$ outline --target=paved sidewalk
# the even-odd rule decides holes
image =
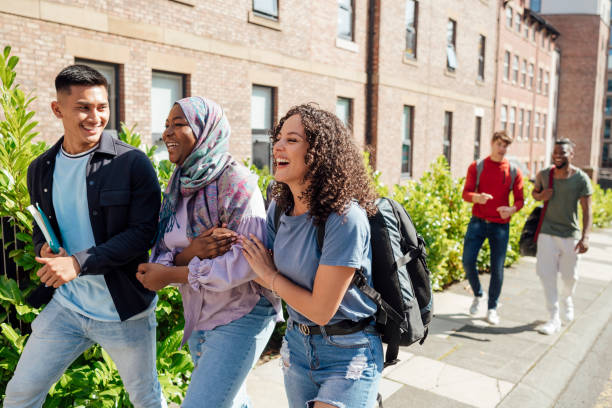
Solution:
[[[467,281],[456,283],[443,292],[435,294],[435,316],[428,339],[423,346],[415,345],[401,350],[400,363],[385,370],[380,390],[385,402],[385,408],[396,408],[412,406],[436,407],[549,407],[553,405],[612,315],[612,228],[592,233],[590,250],[579,262],[580,279],[574,298],[576,319],[571,324],[563,326],[561,332],[551,336],[545,336],[535,332],[535,327],[547,319],[543,294],[535,269],[535,258],[523,258],[506,272],[498,310],[502,321],[499,326],[491,326],[484,321],[486,301],[479,316],[472,317],[467,313],[473,297]],[[248,390],[255,407],[288,407],[279,360],[273,360],[251,371],[248,381]],[[481,280],[487,289],[489,275],[481,275]]]

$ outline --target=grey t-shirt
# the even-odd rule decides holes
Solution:
[[[581,169],[576,169],[576,172],[567,179],[553,179],[553,195],[549,201],[542,226],[540,232],[551,235],[562,237],[569,237],[580,238],[580,228],[578,220],[578,203],[580,198],[592,195],[593,191],[590,180],[586,174]],[[539,176],[536,180],[535,189],[540,190],[543,186],[547,188],[548,184],[550,169],[546,169],[541,171]]]
[[[275,201],[269,206],[267,219],[268,243],[273,247],[275,265],[280,272],[296,284],[312,292],[315,277],[319,264],[334,266],[345,266],[357,269],[363,268],[371,286],[371,254],[369,221],[364,210],[354,202],[345,215],[333,213],[326,219],[325,236],[322,251],[319,251],[317,240],[317,230],[307,213],[297,216],[281,215],[278,231],[275,231],[274,221]],[[337,311],[328,324],[334,324],[342,320],[350,320],[357,321],[373,315],[376,310],[376,305],[352,284],[343,298]],[[287,305],[289,316],[296,322],[309,325],[316,324]]]

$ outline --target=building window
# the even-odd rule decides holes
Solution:
[[[521,87],[525,87],[526,82],[527,66],[527,62],[528,61],[524,60],[523,61],[521,72]]]
[[[541,68],[539,68],[538,73],[538,87],[537,92],[540,93],[542,92],[543,78],[543,69]]]
[[[529,37],[529,32],[530,30],[528,22],[525,23],[524,34],[525,38],[528,39]]]
[[[153,71],[152,74],[151,97],[151,130],[153,142],[157,142],[161,140],[161,136],[165,129],[165,121],[169,113],[175,102],[186,96],[185,87],[186,79],[185,75],[165,72]]]
[[[518,124],[518,138],[519,140],[522,139],[523,135],[523,129],[524,113],[524,109],[520,109],[519,111]]]
[[[120,109],[119,74],[119,65],[81,59],[75,59],[75,64],[81,64],[86,65],[100,72],[105,78],[108,84],[108,97],[110,114],[106,129],[120,131]],[[165,118],[169,112],[165,111],[163,118]]]
[[[610,139],[611,135],[611,121],[610,119],[606,119],[605,121],[604,132],[604,139]]]
[[[531,10],[532,10],[538,13],[541,11],[541,0],[531,0],[530,5]]]
[[[535,116],[534,125],[535,135],[534,139],[535,141],[539,140],[540,134],[540,113],[536,113]]]
[[[608,79],[607,84],[607,92],[612,92],[612,79]],[[611,37],[612,39],[612,36]]]
[[[504,78],[505,80],[509,80],[510,72],[510,52],[506,51],[504,55],[504,61],[503,65],[504,73]]]
[[[608,51],[608,70],[612,70],[612,49],[611,47]]]
[[[412,174],[412,148],[414,124],[414,106],[404,106],[403,113],[403,123],[402,156],[401,171],[402,175],[409,176]]]
[[[271,87],[255,85],[252,87],[251,110],[252,148],[252,162],[258,168],[262,169],[265,167],[272,168],[272,162],[270,140],[269,133],[274,122],[275,106],[275,89]]]
[[[253,12],[259,15],[277,20],[278,18],[278,0],[253,0],[252,6]]]
[[[455,71],[457,63],[456,58],[456,22],[450,18],[447,25],[447,69],[450,71]]]
[[[542,140],[545,140],[547,135],[546,136],[547,120],[547,116],[546,114],[542,114],[542,119],[541,123],[542,131]]]
[[[338,0],[338,37],[344,39],[351,41],[353,40],[353,11],[354,9],[353,4],[353,0]]]
[[[529,64],[528,72],[529,80],[528,85],[528,89],[532,89],[534,85],[534,64]]]
[[[612,167],[612,160],[611,147],[612,143],[604,143],[602,147],[602,160],[601,167],[606,168]]]
[[[535,24],[531,31],[531,38],[532,42],[536,43],[536,27]]]
[[[548,95],[549,91],[549,80],[550,80],[549,76],[549,72],[545,72],[544,81],[544,94],[547,95]]]
[[[512,28],[513,12],[511,8],[510,7],[506,7],[506,23],[508,28]]]
[[[478,160],[480,157],[480,151],[482,127],[482,117],[476,116],[475,129],[475,133],[474,154],[474,160]]]
[[[612,99],[611,97],[607,97],[606,100],[605,115],[608,116],[612,116]]]
[[[512,69],[512,81],[513,83],[517,83],[518,82],[519,68],[519,58],[516,54],[513,58]]]
[[[515,18],[515,28],[518,33],[521,33],[521,29],[522,17],[519,13],[516,13]]]
[[[342,97],[338,97],[336,104],[336,114],[340,119],[348,128],[352,128],[352,99]]]
[[[485,55],[486,37],[482,35],[481,34],[479,39],[478,62],[478,79],[482,81],[484,80],[485,64]]]
[[[542,48],[546,48],[545,47],[546,36],[544,30],[542,30],[541,37],[541,44]]]
[[[406,5],[406,36],[405,55],[410,58],[416,59],[417,55],[417,39],[418,17],[418,2],[414,0],[407,0]]]
[[[531,111],[527,111],[525,126],[526,126],[525,132],[525,136],[526,140],[529,140],[531,137],[531,125],[532,119],[531,121],[532,113]]]
[[[515,129],[516,111],[516,107],[511,107],[509,113],[509,133],[511,137],[515,137]]]
[[[449,165],[451,164],[451,154],[452,132],[452,121],[453,113],[451,112],[445,111],[444,122],[443,149],[443,153]]]
[[[501,119],[501,126],[503,130],[506,130],[507,126],[507,107],[506,105],[502,105],[501,108],[500,121]]]

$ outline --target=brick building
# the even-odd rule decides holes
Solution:
[[[611,135],[612,131],[612,31],[609,36],[608,46],[606,85],[605,90],[606,94],[605,99],[605,104],[603,112],[603,131],[601,149],[601,158],[599,176],[599,182],[601,185],[609,188],[612,187],[612,139]]]
[[[505,129],[515,140],[508,153],[508,157],[518,163],[527,177],[534,178],[536,173],[549,163],[556,109],[555,99],[557,80],[557,68],[558,54],[555,49],[559,31],[529,7],[529,0],[513,0],[499,3],[500,10],[499,37],[496,96],[495,117],[495,129]]]
[[[65,66],[80,61],[88,62],[103,72],[111,81],[112,117],[108,127],[117,129],[120,121],[137,125],[137,129],[148,142],[158,140],[172,101],[184,96],[203,95],[217,101],[224,107],[232,127],[231,151],[239,160],[253,155],[261,165],[269,161],[266,131],[292,105],[313,100],[328,109],[335,110],[350,123],[358,140],[363,144],[365,111],[367,1],[324,2],[237,0],[228,1],[162,0],[99,1],[37,0],[0,0],[0,43],[12,45],[14,54],[20,57],[17,80],[25,90],[33,91],[38,98],[33,105],[42,137],[49,142],[57,141],[61,131],[60,123],[51,115],[49,104],[55,97],[53,78]]]
[[[420,1],[385,1],[374,24],[379,37],[375,39],[373,51],[377,58],[373,85],[374,105],[373,114],[375,126],[372,130],[376,152],[377,168],[382,171],[385,181],[394,182],[409,177],[420,177],[438,155],[444,154],[450,163],[453,174],[457,176],[464,175],[471,160],[487,153],[492,126],[495,75],[496,29],[497,13],[496,0],[459,0],[451,2],[442,0]]]
[[[537,7],[543,16],[561,32],[558,42],[561,53],[561,72],[559,84],[558,119],[556,137],[567,137],[576,142],[574,163],[596,179],[601,158],[600,154],[606,81],[606,58],[608,50],[608,39],[610,28],[610,0],[539,0]]]

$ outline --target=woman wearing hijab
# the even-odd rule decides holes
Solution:
[[[187,340],[194,365],[191,380],[182,407],[250,407],[250,402],[246,393],[245,382],[247,375],[266,345],[277,321],[282,319],[280,300],[270,292],[252,281],[256,276],[242,255],[240,245],[235,243],[236,236],[253,234],[263,240],[266,235],[266,215],[262,196],[257,186],[257,176],[250,173],[247,168],[234,160],[228,152],[230,126],[220,106],[214,102],[198,96],[178,100],[172,108],[167,119],[163,139],[167,147],[170,160],[177,166],[170,180],[163,200],[157,241],[152,251],[150,263],[139,265],[138,278],[143,285],[152,290],[158,290],[170,284],[178,284],[182,297],[185,319],[183,345]]]

